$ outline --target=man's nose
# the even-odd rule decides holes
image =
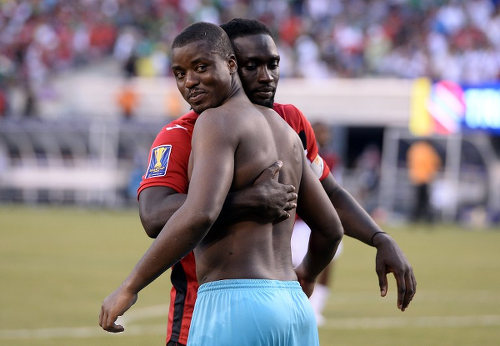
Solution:
[[[259,81],[264,82],[270,82],[274,80],[274,78],[272,74],[267,67],[268,66],[263,66],[259,68],[258,79]]]
[[[196,73],[195,73],[191,71],[186,72],[185,85],[187,88],[191,88],[196,85],[199,84],[199,79]]]

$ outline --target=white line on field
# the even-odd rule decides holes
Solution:
[[[430,316],[406,317],[353,318],[328,319],[322,328],[329,329],[382,329],[391,328],[414,327],[456,327],[479,326],[496,326],[500,325],[500,315],[469,315],[467,316]]]
[[[165,322],[168,314],[168,310],[169,306],[170,305],[164,304],[162,305],[156,305],[148,307],[134,309],[128,312],[127,315],[120,317],[118,321],[120,323],[126,324],[136,320],[141,320],[147,318],[162,316],[165,316]]]
[[[340,318],[328,319],[321,329],[384,329],[410,327],[419,328],[436,328],[449,327],[453,328],[479,326],[500,326],[500,315],[469,315],[467,316],[431,316],[409,317],[382,317],[360,318]],[[54,328],[24,329],[0,330],[0,339],[41,339],[64,338],[89,338],[94,337],[113,336],[96,326],[91,327],[76,327]],[[139,325],[126,326],[125,334],[117,334],[120,335],[131,335],[162,334],[166,333],[166,324],[158,324],[149,326]],[[149,308],[138,309],[129,315],[126,322],[157,316],[165,316],[167,306],[154,306]]]
[[[27,329],[4,330],[0,330],[0,339],[43,339],[66,338],[73,338],[77,339],[80,338],[103,337],[115,335],[105,332],[98,326],[96,327],[77,327],[55,328]],[[125,331],[126,335],[134,335],[159,334],[166,333],[166,324],[164,325],[136,326],[128,326]],[[122,333],[116,335],[124,335]]]
[[[168,313],[168,304],[147,307],[134,309],[128,312],[126,316],[120,317],[116,322],[125,326],[126,330],[126,334],[131,335],[158,334],[166,333],[166,317]],[[98,321],[96,319],[96,326],[84,327],[63,327],[51,328],[0,330],[0,339],[39,339],[62,338],[88,338],[90,337],[109,336],[113,335],[102,330],[98,325]],[[160,316],[165,316],[165,325],[136,326],[126,326],[133,321],[141,320]]]

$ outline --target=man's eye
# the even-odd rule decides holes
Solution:
[[[197,65],[196,68],[196,72],[205,72],[207,69],[206,65]]]
[[[174,75],[176,79],[182,79],[184,76],[185,75],[184,72],[179,71],[175,71],[177,72],[174,72]]]
[[[254,63],[249,63],[245,65],[244,64],[244,68],[247,70],[255,70],[257,67],[258,66]]]
[[[275,61],[271,63],[268,66],[269,69],[275,69],[279,67],[279,61]]]

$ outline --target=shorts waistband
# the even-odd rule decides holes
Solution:
[[[209,291],[217,290],[236,289],[259,288],[281,288],[302,290],[302,289],[298,281],[285,281],[266,279],[222,279],[224,280],[219,280],[205,283],[199,286],[198,293]]]

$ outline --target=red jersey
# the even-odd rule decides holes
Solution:
[[[138,194],[146,188],[153,186],[167,186],[183,194],[187,194],[189,182],[188,177],[188,166],[191,149],[191,138],[198,115],[192,111],[162,128],[153,143],[149,153],[149,163],[138,190]],[[198,285],[196,273],[194,254],[191,252],[172,267],[171,279],[172,284],[167,330],[167,343],[170,341],[187,344],[188,333],[197,293]],[[328,166],[318,154],[318,149],[315,136],[312,127],[301,111],[294,106],[275,103],[273,108],[298,134],[303,144],[306,155],[311,163],[311,167],[321,181],[330,173]]]

